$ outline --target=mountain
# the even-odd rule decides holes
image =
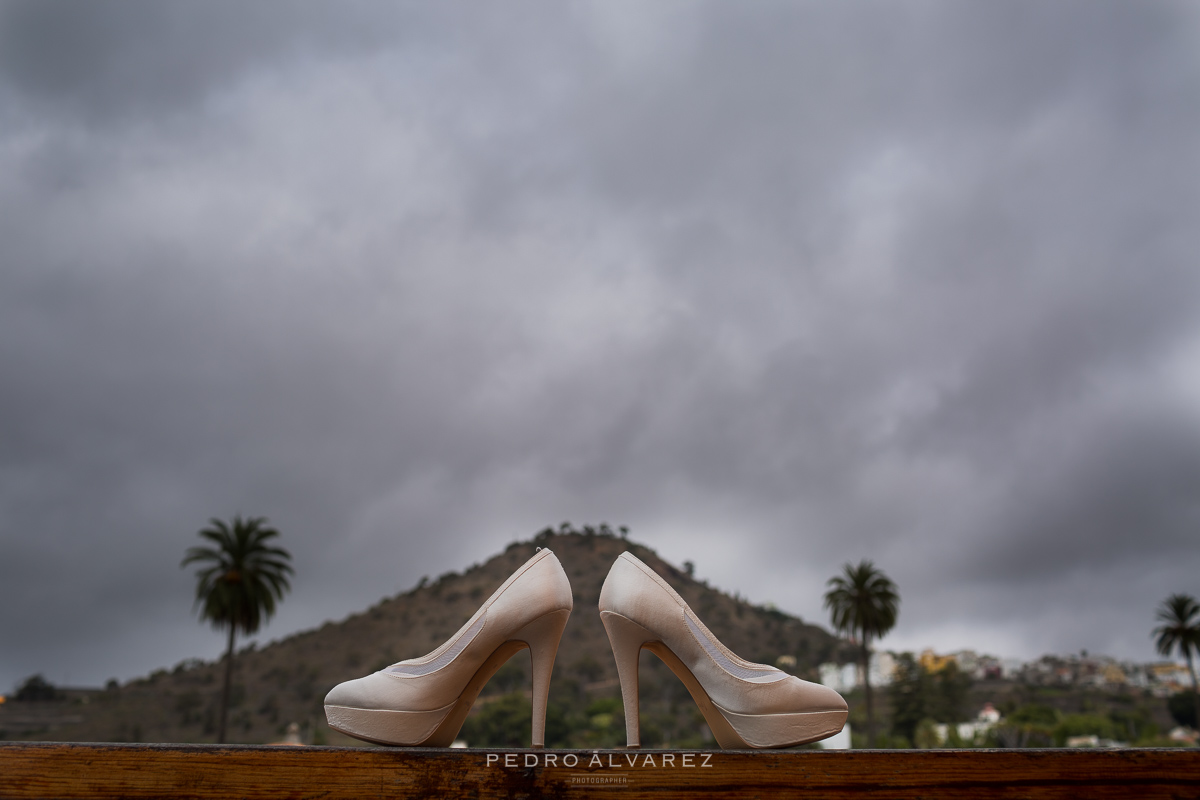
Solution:
[[[530,541],[513,543],[483,564],[427,581],[337,623],[330,623],[258,649],[251,646],[237,654],[229,720],[229,741],[243,743],[281,741],[290,722],[299,724],[303,741],[320,744],[362,744],[327,728],[321,701],[333,685],[435,649],[460,627],[502,582],[540,547],[550,547],[564,566],[574,591],[574,609],[559,650],[551,686],[546,745],[582,747],[624,745],[624,723],[615,666],[597,609],[600,589],[610,567],[620,553],[629,550],[669,582],[728,647],[748,660],[781,665],[804,678],[816,680],[816,664],[853,656],[843,643],[824,630],[774,609],[758,607],[718,591],[663,560],[650,548],[610,534],[608,528],[575,530],[566,525],[560,531],[544,530]],[[0,737],[9,739],[83,741],[213,742],[221,682],[220,664],[191,661],[126,684],[91,693],[77,693],[49,703],[10,702],[0,707]],[[529,745],[528,654],[522,650],[492,678],[477,702],[461,734],[473,745]],[[641,667],[643,743],[701,747],[712,740],[683,685],[653,656],[643,652]]]

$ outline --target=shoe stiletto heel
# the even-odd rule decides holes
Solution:
[[[536,748],[544,747],[545,722],[550,681],[557,650],[570,613],[564,610],[550,613],[531,623],[513,638],[526,642],[530,650],[532,679],[532,729],[531,736],[532,746]]]
[[[623,703],[627,736],[627,748],[640,748],[640,712],[638,666],[641,648],[647,643],[653,641],[654,635],[636,623],[614,612],[602,611],[601,618],[610,642],[617,668]]]
[[[534,747],[544,746],[545,719],[549,684],[559,643],[573,606],[570,584],[556,556],[547,549],[541,549],[500,587],[450,640],[425,657],[403,661],[371,675],[339,684],[325,698],[326,717],[331,728],[363,740],[389,745],[447,747],[453,742],[481,689],[500,667],[521,649],[530,649],[533,691],[531,738]]]
[[[719,745],[724,748],[771,748],[795,746],[829,737],[842,729],[849,713],[844,699],[832,689],[797,678],[773,667],[742,660],[719,642],[670,585],[645,564],[627,552],[617,558],[601,590],[599,608],[613,650],[625,709],[628,747],[640,747],[637,661],[642,647],[654,653],[680,678],[697,704]]]

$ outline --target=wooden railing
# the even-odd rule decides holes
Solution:
[[[1200,750],[934,750],[912,751],[695,751],[605,750],[596,751],[394,749],[309,747],[0,743],[0,798],[349,798],[561,797],[680,798],[704,797],[861,798],[1200,798]]]

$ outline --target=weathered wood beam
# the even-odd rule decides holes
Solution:
[[[50,798],[314,798],[360,800],[367,798],[617,797],[626,798],[761,797],[782,798],[991,798],[1040,800],[1044,798],[1200,798],[1200,750],[934,750],[912,751],[640,751],[473,750],[247,746],[0,743],[0,798],[27,800]]]

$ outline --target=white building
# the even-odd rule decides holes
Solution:
[[[984,677],[981,658],[973,650],[962,650],[950,655],[955,660],[959,672],[967,675],[974,679],[980,679]]]
[[[819,666],[820,682],[826,686],[844,694],[853,690],[858,685],[858,672],[857,665],[852,663],[843,665],[839,665],[835,663],[826,663]]]
[[[858,664],[852,663],[840,665],[830,662],[819,666],[820,682],[824,685],[834,689],[840,693],[848,693],[862,684]],[[889,652],[872,652],[869,667],[870,683],[873,688],[888,686],[893,682],[896,663],[894,656]]]
[[[877,686],[881,687],[890,685],[894,680],[896,665],[896,660],[890,651],[872,652],[870,663],[870,682],[873,687]]]
[[[1002,658],[1000,661],[1002,678],[1011,680],[1016,678],[1026,666],[1020,659],[1012,658]]]
[[[852,749],[851,738],[851,725],[847,722],[841,731],[833,736],[818,742],[819,747],[823,749],[846,750]]]

